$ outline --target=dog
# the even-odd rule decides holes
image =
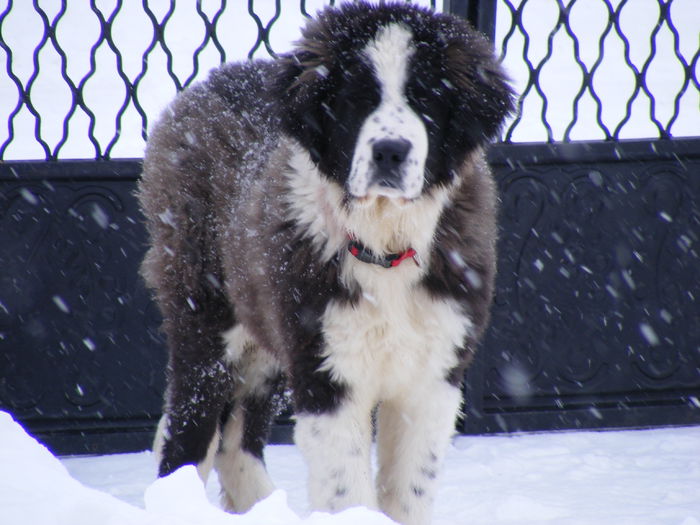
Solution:
[[[308,465],[310,503],[314,509],[337,511],[357,504],[379,509],[402,524],[429,523],[436,479],[459,412],[464,372],[487,325],[496,269],[497,195],[484,152],[513,108],[513,93],[488,41],[462,19],[404,3],[355,3],[326,8],[307,24],[292,51],[276,59],[222,65],[208,79],[181,92],[156,123],[147,143],[138,195],[151,241],[141,271],[161,310],[169,351],[165,405],[154,445],[161,477],[186,464],[194,464],[205,481],[213,466],[218,471],[226,510],[242,513],[274,490],[263,461],[263,449],[281,394],[291,395],[295,414],[294,438]],[[371,464],[371,447],[375,430],[378,465],[375,482]]]

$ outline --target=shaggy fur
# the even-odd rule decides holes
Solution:
[[[295,439],[308,462],[310,498],[314,508],[337,510],[353,505],[375,506],[406,525],[429,522],[434,482],[458,412],[462,378],[488,321],[495,272],[496,202],[494,183],[481,150],[498,131],[512,104],[512,94],[487,42],[462,20],[400,3],[371,6],[362,2],[326,9],[309,22],[294,50],[278,60],[224,65],[199,84],[180,94],[155,125],[148,142],[139,194],[151,241],[142,271],[161,308],[170,352],[165,409],[154,448],[160,456],[160,476],[187,464],[196,464],[203,479],[215,465],[221,481],[225,507],[243,512],[273,490],[263,464],[263,449],[278,394],[288,385],[297,417]],[[390,269],[357,259],[347,251],[352,238],[379,258],[413,249],[417,255]],[[370,468],[371,414],[376,407],[379,468],[375,482]]]

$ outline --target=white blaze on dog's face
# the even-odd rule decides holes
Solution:
[[[364,51],[365,57],[371,65],[380,88],[380,102],[377,108],[369,115],[360,129],[353,156],[347,187],[351,196],[358,198],[381,196],[411,200],[419,197],[423,189],[425,164],[428,151],[428,134],[424,124],[408,103],[405,93],[405,87],[410,59],[414,52],[411,42],[412,34],[407,28],[399,24],[391,24],[382,29]]]

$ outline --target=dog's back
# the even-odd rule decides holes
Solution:
[[[224,334],[236,325],[236,315],[227,292],[231,269],[224,271],[225,245],[236,246],[232,236],[244,226],[237,221],[236,207],[249,200],[251,185],[273,148],[279,134],[275,111],[267,94],[269,78],[275,66],[272,62],[256,61],[251,63],[226,65],[214,71],[207,80],[184,91],[163,113],[151,132],[144,160],[144,171],[138,194],[152,243],[141,268],[147,283],[155,292],[164,320],[163,327],[171,350],[168,368],[169,388],[165,412],[182,420],[162,422],[161,431],[168,426],[182,434],[177,442],[165,439],[159,473],[163,475],[186,463],[200,464],[208,454],[209,438],[202,440],[201,434],[212,435],[220,423],[224,405],[232,409],[235,379],[225,355]],[[190,419],[198,422],[188,426]]]

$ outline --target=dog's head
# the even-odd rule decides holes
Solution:
[[[276,83],[283,129],[306,149],[323,174],[343,187],[348,198],[361,199],[374,196],[414,200],[433,187],[449,184],[468,155],[495,137],[513,104],[511,91],[489,43],[464,20],[402,3],[373,6],[360,2],[324,10],[303,29],[303,37],[292,52],[282,58],[281,71]]]

